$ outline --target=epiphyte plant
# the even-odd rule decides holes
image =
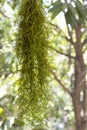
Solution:
[[[49,41],[49,31],[48,24],[43,7],[40,1],[38,0],[21,0],[21,1],[18,14],[19,18],[18,27],[16,38],[17,39],[16,46],[16,54],[18,58],[19,62],[19,68],[20,76],[18,84],[18,107],[19,115],[21,119],[26,119],[30,121],[32,123],[40,122],[46,114],[47,104],[48,106],[49,90],[48,80],[49,74],[49,65],[48,61],[49,57],[48,51]]]

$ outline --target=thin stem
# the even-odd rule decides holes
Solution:
[[[87,44],[87,36],[82,43],[84,47],[85,44]]]
[[[65,56],[70,58],[75,59],[75,57],[70,55],[71,54],[66,54],[62,52],[61,52],[56,49],[52,47],[49,47],[57,53]]]
[[[0,10],[0,14],[1,14],[6,18],[10,19],[11,18],[6,15]]]
[[[55,72],[51,70],[50,70],[55,79],[60,85],[63,89],[64,90],[72,97],[72,93],[61,81],[57,76]]]

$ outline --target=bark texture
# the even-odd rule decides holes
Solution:
[[[74,66],[75,76],[74,87],[73,91],[72,96],[73,105],[75,114],[76,126],[76,130],[86,130],[86,124],[87,120],[86,117],[87,119],[86,114],[86,76],[85,71],[86,69],[83,56],[83,46],[81,42],[81,26],[80,21],[77,26],[75,31],[76,33],[76,42],[74,46],[76,55],[75,62],[75,68]]]

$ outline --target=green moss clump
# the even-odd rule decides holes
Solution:
[[[19,60],[20,70],[20,76],[18,94],[19,98],[18,99],[18,105],[20,118],[29,120],[32,123],[34,123],[42,121],[46,113],[47,105],[48,103],[49,93],[48,76],[49,78],[48,61],[49,57],[48,56],[48,48],[49,44],[48,35],[49,31],[45,15],[44,14],[43,8],[41,4],[41,3],[36,0],[22,0],[21,3],[19,11],[19,20],[17,36],[16,51],[17,56]]]

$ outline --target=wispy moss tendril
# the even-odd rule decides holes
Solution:
[[[26,118],[33,123],[36,122],[40,122],[43,118],[45,116],[45,112],[47,107],[49,95],[48,96],[49,91],[48,78],[49,74],[48,65],[48,48],[49,44],[48,35],[48,27],[45,15],[44,14],[43,8],[41,4],[41,3],[36,0],[22,0],[21,3],[19,10],[19,20],[17,36],[16,51],[17,56],[19,60],[20,70],[20,76],[18,94],[19,96],[18,101],[19,111],[21,118]]]

